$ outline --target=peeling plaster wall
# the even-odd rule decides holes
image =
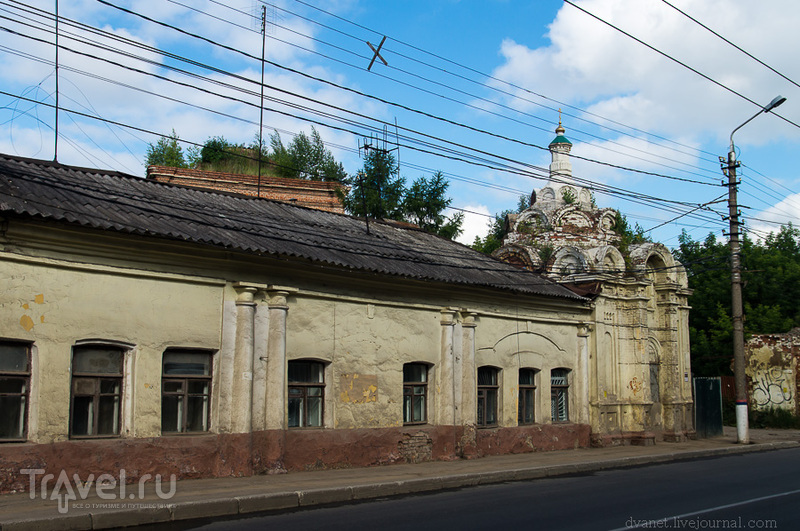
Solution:
[[[589,442],[588,376],[590,308],[582,303],[524,298],[509,301],[504,293],[384,279],[358,280],[327,272],[305,272],[278,262],[265,266],[257,259],[172,243],[130,242],[123,237],[65,230],[52,237],[39,226],[41,240],[26,247],[18,236],[13,245],[0,241],[0,338],[32,341],[33,357],[27,443],[0,443],[0,492],[18,488],[17,465],[87,474],[112,472],[135,465],[137,474],[175,474],[179,477],[207,477],[343,466],[359,466],[587,446]],[[71,347],[85,338],[132,344],[127,356],[120,438],[100,440],[69,440]],[[178,437],[161,437],[161,359],[167,347],[205,348],[214,351],[209,432]],[[324,428],[287,430],[287,362],[303,358],[326,363]],[[428,364],[427,425],[403,425],[403,363]],[[481,364],[501,369],[498,427],[476,430],[476,373]],[[537,368],[536,426],[517,426],[518,369]],[[550,371],[554,368],[570,368],[569,423],[550,422]]]
[[[439,359],[440,315],[439,311],[387,306],[378,303],[338,301],[329,299],[298,295],[292,302],[287,320],[287,359],[315,359],[329,362],[331,369],[327,374],[326,391],[333,401],[332,419],[327,419],[327,424],[335,428],[394,427],[402,425],[403,364],[421,362],[434,366],[429,377],[434,376]],[[435,378],[429,384],[429,397],[434,404],[437,398]]]
[[[126,400],[122,412],[132,421],[123,423],[121,432],[126,436],[151,437],[160,436],[161,384],[161,363],[163,351],[169,347],[219,348],[222,292],[221,283],[189,277],[151,275],[133,270],[114,270],[86,265],[67,266],[62,263],[29,260],[19,261],[4,253],[0,257],[0,328],[2,337],[35,342],[37,372],[32,374],[32,401],[36,402],[37,418],[32,419],[28,439],[35,442],[48,443],[67,439],[69,421],[71,350],[76,341],[94,339],[132,343],[136,346],[125,354],[133,373],[125,382],[131,384],[122,391]]]
[[[788,410],[794,414],[800,414],[799,404],[797,399],[798,387],[798,359],[800,355],[800,329],[793,329],[790,333],[784,334],[761,335],[752,337],[746,344],[746,373],[749,379],[749,402],[753,409],[766,410],[771,408]]]

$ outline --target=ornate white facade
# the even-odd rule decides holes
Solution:
[[[649,242],[625,246],[617,230],[618,214],[614,209],[596,207],[592,193],[573,179],[570,158],[571,143],[564,135],[565,131],[560,122],[549,148],[551,152],[550,179],[546,186],[532,193],[530,207],[519,214],[508,216],[503,246],[494,255],[507,262],[539,272],[593,299],[593,329],[591,335],[589,402],[594,444],[646,444],[660,440],[677,441],[694,435],[693,420],[687,299],[690,294],[686,272],[665,245]]]

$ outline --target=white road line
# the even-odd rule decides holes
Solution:
[[[732,508],[758,502],[800,493],[800,489],[789,491],[761,497],[740,501],[735,503],[718,506],[684,514],[676,515],[653,519],[633,519],[634,525],[617,528],[609,531],[626,531],[631,529],[650,528],[654,527],[654,522],[659,522],[663,521],[667,522],[680,520],[720,510]]]

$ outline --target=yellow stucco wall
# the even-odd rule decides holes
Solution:
[[[437,396],[434,375],[440,360],[441,329],[439,312],[431,309],[386,305],[364,301],[333,300],[300,294],[291,303],[287,321],[287,360],[306,358],[329,362],[326,372],[326,402],[334,406],[326,409],[326,425],[338,428],[402,426],[403,364],[415,362],[429,363],[434,368],[428,373],[432,380],[428,385],[429,412],[433,412]]]
[[[126,355],[132,371],[125,381],[123,413],[131,421],[123,422],[122,431],[124,435],[147,437],[160,435],[161,373],[162,352],[168,347],[219,348],[222,300],[222,283],[173,275],[152,275],[120,268],[88,266],[34,258],[14,259],[4,253],[0,258],[0,337],[34,341],[35,354],[32,377],[29,441],[50,442],[68,439],[71,350],[76,341],[92,339],[123,342],[135,345]]]

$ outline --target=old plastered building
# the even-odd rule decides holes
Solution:
[[[623,248],[620,236],[615,230],[618,213],[613,209],[596,207],[592,193],[573,179],[569,154],[572,146],[560,122],[551,145],[550,183],[531,195],[531,206],[520,214],[508,216],[503,246],[494,255],[509,263],[538,272],[593,299],[592,327],[589,367],[589,412],[594,444],[647,443],[657,440],[677,441],[693,435],[693,427],[687,299],[690,293],[685,271],[665,246],[655,243],[644,243]]]
[[[148,474],[211,477],[326,467],[357,466],[588,446],[598,392],[590,374],[596,370],[598,341],[614,324],[594,323],[590,301],[550,280],[417,229],[377,221],[366,228],[363,220],[273,201],[181,187],[113,173],[0,154],[0,491],[26,489],[29,478],[21,469],[80,475],[125,472],[129,482]],[[620,380],[640,374],[627,369],[618,373]],[[663,340],[657,354],[669,359]]]

